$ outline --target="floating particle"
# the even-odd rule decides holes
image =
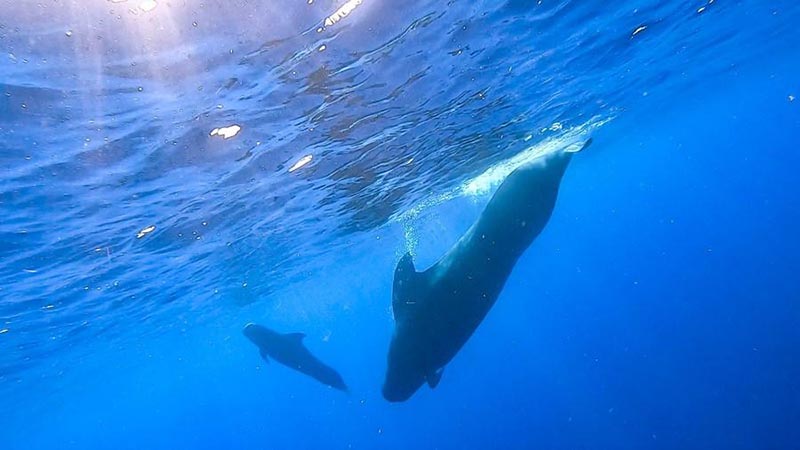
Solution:
[[[65,33],[66,37],[72,37],[73,33],[71,30],[67,30]]]
[[[647,28],[647,26],[645,25],[641,25],[638,27],[632,32],[631,37],[632,38],[638,34],[646,30]]]
[[[301,168],[309,163],[313,159],[313,155],[308,155],[304,156],[293,165],[289,170],[290,173],[295,171]]]
[[[151,225],[144,228],[137,233],[136,238],[140,239],[151,233],[155,231],[156,227],[155,225]]]
[[[793,95],[789,95],[788,98],[789,101],[792,102],[795,100],[795,96]]]
[[[0,330],[0,334],[4,334],[9,332],[9,329],[5,328],[1,329]]]
[[[707,10],[708,6],[713,4],[714,2],[714,0],[708,0],[707,4],[706,5],[699,8],[698,7],[697,14],[701,14]]]
[[[228,139],[233,137],[237,135],[241,129],[241,125],[234,124],[226,127],[215,128],[210,132],[210,136],[220,136],[224,139]]]
[[[319,52],[321,52],[325,50],[327,48],[325,44],[322,44],[318,49]]]

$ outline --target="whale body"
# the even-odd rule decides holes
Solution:
[[[348,391],[347,386],[338,372],[318,359],[303,345],[304,333],[292,333],[282,334],[253,323],[248,323],[243,330],[244,335],[257,346],[262,357],[268,363],[270,358],[286,366],[309,376],[324,384],[343,391]]]
[[[517,260],[544,228],[554,208],[561,179],[575,151],[558,151],[523,164],[506,177],[474,224],[440,260],[424,272],[416,272],[410,252],[403,256],[396,267],[393,281],[392,304],[395,326],[387,358],[387,370],[382,392],[385,399],[392,402],[407,401],[426,381],[432,389],[439,383],[444,366],[455,356],[482,321],[498,297]],[[577,151],[587,147],[592,141],[588,140]]]

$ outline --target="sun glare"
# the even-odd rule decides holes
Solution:
[[[142,11],[147,12],[151,11],[157,7],[157,2],[154,0],[143,0],[139,5],[139,7]]]
[[[336,11],[325,19],[324,24],[327,27],[334,25],[348,15],[359,6],[362,2],[362,0],[349,0],[344,4]]]

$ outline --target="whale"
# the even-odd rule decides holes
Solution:
[[[323,384],[339,390],[347,392],[348,388],[340,374],[336,370],[320,361],[306,348],[303,342],[305,333],[289,333],[283,334],[254,323],[248,323],[243,330],[243,334],[258,347],[261,357],[269,364],[270,358],[287,367],[307,375]]]
[[[518,259],[544,229],[554,209],[561,181],[573,155],[591,145],[591,139],[531,160],[514,169],[502,182],[476,221],[436,263],[423,272],[416,271],[411,253],[403,254],[395,269],[392,290],[392,309],[395,325],[388,351],[386,374],[382,390],[383,397],[390,402],[407,401],[425,382],[433,389],[439,384],[444,368],[456,355],[484,319],[500,294]]]

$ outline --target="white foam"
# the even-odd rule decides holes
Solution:
[[[447,192],[430,197],[415,205],[410,209],[394,215],[389,222],[401,222],[406,229],[412,226],[412,222],[424,211],[458,197],[481,197],[489,194],[514,170],[521,165],[548,154],[578,146],[582,146],[593,132],[613,119],[613,117],[605,117],[595,116],[584,124],[565,129],[560,126],[547,128],[544,132],[560,131],[559,135],[549,137],[527,148],[513,157],[499,162],[474,178],[467,180],[457,187]],[[530,135],[523,140],[527,141],[531,139]]]

